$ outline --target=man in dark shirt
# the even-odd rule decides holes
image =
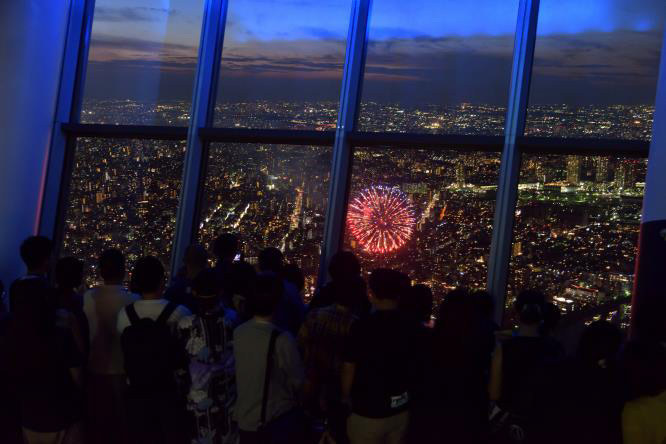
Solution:
[[[350,401],[352,413],[348,420],[347,429],[351,443],[403,443],[407,432],[410,389],[419,362],[418,341],[420,331],[418,323],[412,319],[404,316],[397,310],[399,297],[408,290],[403,285],[404,280],[398,271],[378,268],[372,272],[369,281],[371,292],[370,300],[375,310],[373,314],[356,322],[352,327],[345,353],[342,374],[342,397]]]
[[[30,279],[42,279],[47,281],[52,264],[52,259],[53,245],[51,240],[43,236],[30,236],[24,240],[20,247],[20,255],[27,268],[26,275],[15,280],[10,287],[9,296],[9,310],[13,312],[13,306],[15,303],[15,285],[20,281]]]
[[[221,233],[213,242],[212,250],[216,260],[215,269],[219,275],[223,285],[225,285],[225,281],[229,279],[232,270],[232,266],[239,250],[239,246],[238,237],[231,233]]]
[[[296,286],[284,279],[283,271],[284,265],[284,255],[280,250],[274,247],[267,247],[259,253],[258,264],[260,272],[268,272],[278,274],[283,282],[284,291],[273,318],[273,322],[277,327],[290,332],[293,336],[297,336],[300,328],[305,318],[305,314],[306,308]]]
[[[183,260],[183,265],[178,273],[173,279],[171,284],[164,294],[164,298],[168,300],[184,306],[191,311],[197,310],[192,290],[194,281],[201,272],[207,269],[208,265],[208,254],[202,245],[192,244],[187,247]]]

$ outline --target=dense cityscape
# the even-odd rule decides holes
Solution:
[[[523,157],[509,285],[510,295],[527,286],[543,288],[566,313],[592,307],[630,294],[646,164],[644,160],[560,155],[530,156]],[[418,149],[379,148],[354,150],[351,195],[373,185],[397,187],[408,196],[415,210],[416,228],[408,243],[394,253],[370,254],[363,251],[352,236],[345,235],[345,245],[360,256],[366,271],[378,266],[394,266],[410,274],[413,280],[431,285],[437,297],[456,286],[485,287],[500,161],[500,153]],[[330,175],[331,147],[212,144],[203,194],[198,240],[206,246],[223,230],[240,234],[246,261],[255,262],[259,249],[274,245],[283,250],[288,261],[299,264],[306,276],[305,298],[312,296],[318,271]],[[87,261],[90,284],[96,280],[95,257],[104,247],[116,246],[128,252],[130,263],[143,254],[155,254],[168,265],[175,226],[185,148],[184,142],[95,139],[79,139],[69,193],[63,253],[83,256]],[[505,109],[488,105],[435,106],[411,108],[364,102],[359,119],[360,130],[441,133],[476,135],[502,135]],[[550,105],[530,107],[527,135],[648,140],[651,132],[652,106],[601,106],[573,107]],[[335,127],[337,102],[311,103],[254,102],[217,104],[215,126],[228,127],[277,128],[329,130]],[[188,125],[188,102],[174,102],[151,105],[129,101],[105,101],[86,102],[82,118],[84,123]]]

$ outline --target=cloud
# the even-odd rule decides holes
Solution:
[[[174,52],[187,51],[196,53],[197,48],[190,45],[181,44],[169,42],[153,41],[130,37],[124,37],[108,35],[98,35],[94,36],[94,40],[91,46],[96,49],[98,48],[103,49],[119,49],[143,51],[149,52],[162,50]]]
[[[124,7],[116,8],[112,7],[96,6],[95,11],[94,20],[98,22],[127,23],[125,22],[149,22],[162,21],[168,16],[176,14],[176,10],[165,8],[141,7]]]
[[[139,39],[137,38],[112,36],[108,35],[96,35],[91,45],[91,51],[89,57],[90,62],[106,62],[121,63],[134,60],[171,60],[184,58],[189,60],[195,62],[198,54],[197,48],[193,46],[175,43]]]
[[[397,38],[373,40],[369,43],[364,85],[365,96],[375,101],[426,103],[450,103],[465,101],[506,104],[514,41],[512,35],[476,35],[467,37],[462,36]],[[617,31],[542,35],[538,37],[532,90],[540,102],[549,103],[562,97],[573,102],[591,100],[649,102],[654,94],[661,43],[659,32]],[[313,86],[319,78],[331,92],[341,77],[345,55],[345,39],[332,37],[324,30],[313,27],[298,32],[321,35],[313,38],[264,40],[249,38],[243,40],[225,39],[221,68],[223,78],[233,79],[233,87],[248,91],[255,88],[268,94],[267,98],[290,91],[297,98],[307,94],[298,88],[299,79],[310,81]],[[145,71],[192,73],[196,66],[197,50],[195,46],[98,34],[93,43],[90,59],[99,70],[104,62],[116,72],[135,73]],[[285,89],[290,82],[294,83],[288,90],[278,91],[277,85]]]
[[[310,36],[314,39],[340,39],[340,33],[322,27],[304,26],[298,29],[299,33]],[[291,33],[291,31],[288,32]]]
[[[88,64],[92,67],[102,69],[105,67],[113,67],[114,70],[131,72],[144,71],[169,71],[173,72],[180,71],[194,74],[196,67],[196,60],[188,59],[166,59],[164,60],[135,60],[115,61],[111,62],[105,61],[93,61]]]

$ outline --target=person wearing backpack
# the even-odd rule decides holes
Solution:
[[[132,273],[131,288],[133,292],[140,294],[141,299],[125,307],[118,315],[117,328],[121,336],[121,344],[128,383],[128,413],[131,442],[146,444],[180,443],[187,442],[188,431],[186,425],[184,398],[179,394],[176,376],[178,372],[184,372],[187,364],[185,352],[176,335],[176,328],[180,319],[191,314],[187,308],[167,301],[163,296],[165,281],[165,270],[158,258],[147,256],[138,260]]]
[[[234,413],[240,430],[240,444],[301,444],[304,440],[304,417],[300,408],[299,394],[304,380],[304,369],[295,340],[289,332],[281,330],[272,323],[272,318],[283,295],[284,285],[281,277],[274,273],[260,273],[257,278],[256,289],[249,300],[254,317],[234,330],[234,351],[237,387],[237,400]]]

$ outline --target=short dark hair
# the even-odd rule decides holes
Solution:
[[[120,250],[113,248],[104,251],[100,256],[98,262],[99,272],[102,278],[106,281],[111,281],[122,280],[125,275],[126,260],[124,255]]]
[[[51,323],[54,317],[48,315],[54,311],[54,306],[53,301],[49,300],[50,293],[48,282],[44,279],[23,279],[15,282],[10,289],[11,311],[22,318],[26,317],[35,320],[40,328],[46,327],[45,323]]]
[[[251,296],[249,302],[251,312],[255,315],[264,316],[269,316],[274,313],[283,296],[284,286],[282,279],[275,273],[266,272],[268,273],[261,273],[257,276],[255,292]]]
[[[411,286],[407,292],[400,297],[400,309],[406,315],[423,322],[430,320],[432,314],[433,296],[431,288],[424,284],[416,284],[418,285]]]
[[[482,317],[468,289],[464,287],[459,287],[450,291],[444,296],[437,310],[437,320],[435,326],[435,332],[438,340],[450,347],[450,352],[455,356],[470,356],[468,351],[486,347],[486,338],[483,327],[480,329]]]
[[[561,311],[554,303],[550,302],[545,302],[542,307],[543,319],[543,325],[544,333],[548,334],[553,332],[557,327],[559,323],[562,316]]]
[[[83,276],[84,262],[74,257],[70,256],[71,257],[65,257],[58,260],[55,267],[55,278],[57,286],[61,288],[77,288],[82,284]]]
[[[301,269],[297,264],[290,263],[283,266],[282,274],[285,280],[295,285],[299,292],[303,290],[305,286],[305,278]]]
[[[341,250],[334,254],[330,262],[328,269],[330,275],[333,280],[347,279],[351,277],[360,275],[361,271],[361,267],[358,259],[355,254],[349,251]]]
[[[193,244],[188,246],[185,252],[184,259],[184,264],[189,265],[197,266],[202,268],[206,266],[208,262],[208,254],[205,248],[199,244]]]
[[[193,281],[192,286],[193,291],[199,296],[207,296],[218,295],[222,287],[222,283],[219,275],[217,271],[208,267],[200,272]]]
[[[622,344],[622,334],[619,328],[607,321],[603,320],[599,320],[591,323],[584,329],[579,341],[577,352],[578,359],[587,364],[596,366],[601,361],[615,360]]]
[[[165,270],[161,262],[155,256],[146,256],[137,260],[132,273],[131,282],[131,290],[136,293],[150,293],[159,290],[164,281],[165,275]]]
[[[368,303],[367,294],[367,286],[365,281],[360,275],[342,280],[333,281],[331,284],[333,290],[336,303],[347,308],[360,309],[363,305]]]
[[[236,235],[231,233],[222,233],[215,238],[213,245],[213,252],[216,258],[220,259],[232,257],[237,253],[238,247],[238,239]]]
[[[379,268],[372,271],[369,280],[369,286],[375,297],[381,300],[397,300],[408,290],[405,286],[405,275],[396,270],[390,269]]]
[[[476,290],[471,292],[469,296],[471,297],[475,304],[480,314],[485,318],[489,318],[493,317],[495,304],[492,295],[488,291],[484,290]]]
[[[539,324],[544,318],[543,307],[545,303],[545,296],[541,291],[533,289],[528,289],[520,292],[515,301],[515,307],[517,314],[518,312],[520,322],[529,325]]]
[[[260,271],[268,271],[276,273],[280,273],[282,272],[284,257],[282,252],[277,248],[273,247],[269,247],[262,250],[259,255],[258,262]]]
[[[243,261],[232,264],[231,271],[229,278],[224,281],[223,284],[225,292],[225,297],[229,297],[235,294],[246,296],[250,295],[253,291],[255,286],[257,273],[254,267],[246,262]]]
[[[20,255],[28,270],[33,270],[42,266],[46,262],[50,260],[53,248],[52,242],[49,238],[42,236],[30,236],[23,241],[20,247]]]

